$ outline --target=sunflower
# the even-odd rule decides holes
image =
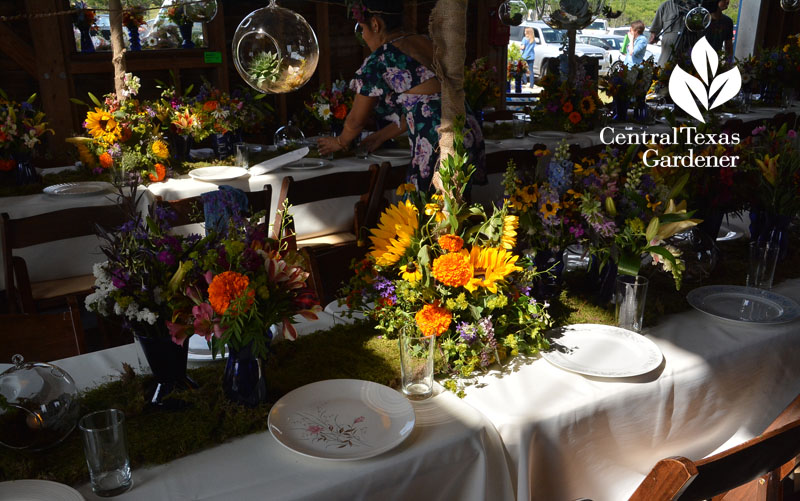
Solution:
[[[252,304],[255,293],[252,289],[248,289],[249,285],[249,278],[245,275],[231,271],[227,271],[214,276],[208,288],[209,302],[214,310],[219,315],[224,315],[228,310],[232,302],[236,301],[247,295],[247,305]],[[239,312],[233,311],[234,315]]]
[[[434,335],[438,336],[447,331],[452,321],[452,313],[448,310],[440,306],[438,300],[432,304],[428,304],[416,313],[415,318],[417,325],[424,336],[429,336]]]
[[[518,191],[517,194],[522,200],[524,202],[528,204],[532,204],[538,202],[538,186],[534,184],[535,185],[529,185]]]
[[[548,200],[543,202],[540,208],[541,213],[543,218],[547,218],[555,216],[557,212],[561,207],[558,202],[553,202]]]
[[[460,251],[463,247],[464,242],[462,238],[456,235],[450,234],[446,234],[439,237],[438,242],[441,247],[446,251],[451,252],[456,252]]]
[[[412,237],[418,228],[418,219],[416,209],[410,201],[405,201],[391,206],[382,214],[377,228],[372,229],[370,239],[373,243],[373,247],[370,253],[375,258],[377,266],[389,266],[395,264],[403,256],[410,245]]]
[[[494,293],[498,292],[496,283],[503,280],[510,274],[517,271],[522,271],[522,267],[515,265],[519,257],[503,248],[483,248],[476,246],[471,249],[470,258],[473,268],[473,277],[465,287],[468,291],[473,292],[479,287],[485,288]]]
[[[151,148],[152,151],[155,156],[162,159],[166,159],[169,155],[169,150],[165,142],[161,140],[157,140],[152,143]]]
[[[114,118],[112,114],[108,112],[96,107],[94,112],[92,111],[87,112],[87,117],[85,123],[85,127],[94,138],[105,142],[111,144],[117,141],[121,135],[121,131],[117,122]]]
[[[416,186],[414,184],[410,183],[404,183],[397,187],[396,194],[398,196],[402,196],[406,193],[412,193],[412,192],[416,191]]]
[[[419,266],[416,262],[412,261],[405,265],[400,266],[401,278],[411,283],[415,283],[422,279],[422,272]]]
[[[441,283],[445,285],[455,287],[464,286],[473,278],[473,271],[468,253],[464,251],[456,253],[448,253],[438,257],[433,261],[432,270],[433,277]]]
[[[585,115],[589,115],[595,112],[596,108],[594,101],[591,96],[586,96],[581,99],[580,104],[580,111]]]
[[[519,226],[519,218],[514,215],[505,215],[503,222],[503,229],[501,239],[501,246],[505,249],[512,250],[516,243],[517,229]]]

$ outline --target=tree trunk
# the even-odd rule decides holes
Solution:
[[[122,91],[124,87],[124,76],[126,72],[125,55],[125,51],[123,39],[122,12],[121,0],[109,0],[109,19],[111,35],[112,55],[112,63],[114,67],[114,78],[115,92],[120,100],[124,99]]]

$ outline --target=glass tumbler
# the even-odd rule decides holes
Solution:
[[[526,120],[526,115],[523,113],[515,113],[513,116],[512,127],[513,125],[513,133],[515,138],[522,138],[525,136]]]
[[[403,329],[399,340],[400,346],[402,382],[402,391],[410,400],[422,400],[432,396],[433,386],[433,371],[436,336],[422,336],[414,325]]]
[[[92,490],[96,495],[104,497],[116,496],[128,490],[132,484],[131,472],[124,427],[124,415],[122,411],[115,409],[108,409],[91,413],[82,417],[78,424],[82,437],[87,464],[89,471]]]
[[[645,307],[647,290],[649,282],[647,278],[640,276],[621,275],[616,278],[616,291],[615,295],[616,313],[616,320],[619,327],[637,332],[641,332],[643,325],[643,316]]]
[[[242,167],[248,170],[250,166],[249,155],[249,146],[244,142],[235,144],[235,161],[237,167]]]

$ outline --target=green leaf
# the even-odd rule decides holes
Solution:
[[[658,216],[651,219],[646,230],[645,235],[648,243],[653,241],[658,231],[660,224]]]
[[[656,254],[662,257],[668,261],[675,266],[677,266],[677,262],[676,259],[666,247],[662,246],[650,246],[645,249],[645,251]]]
[[[618,262],[618,270],[620,274],[634,276],[638,275],[641,264],[641,256],[638,254],[630,254],[626,255],[620,255]]]
[[[89,107],[89,104],[79,99],[75,98],[70,98],[69,100],[73,103],[78,105],[82,105],[88,107]]]
[[[88,95],[93,103],[98,107],[102,107],[103,106],[102,104],[95,95],[90,92],[88,92]]]

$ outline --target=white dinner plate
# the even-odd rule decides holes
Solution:
[[[282,166],[286,169],[295,170],[311,170],[328,167],[330,164],[326,160],[313,158],[303,158],[301,159]]]
[[[724,225],[723,224],[720,228],[716,241],[720,242],[725,241],[734,241],[739,239],[743,236],[743,232],[735,230]]]
[[[377,159],[389,161],[399,161],[410,160],[412,156],[409,149],[401,149],[380,149],[370,153],[371,156]]]
[[[738,322],[762,324],[779,324],[791,322],[800,317],[800,307],[795,301],[782,295],[766,290],[742,286],[724,285],[714,285],[696,288],[687,295],[688,303],[698,310],[719,319]]]
[[[27,479],[23,480],[19,480],[0,482],[0,501],[84,501],[84,497],[77,491],[71,487],[60,483],[44,480]]]
[[[207,181],[211,182],[237,179],[248,174],[248,170],[242,167],[226,166],[215,166],[213,167],[206,167],[194,169],[188,172],[190,177],[202,181]]]
[[[104,182],[76,182],[72,183],[65,183],[48,186],[43,189],[43,193],[56,196],[71,196],[75,197],[82,196],[89,196],[110,191],[114,188],[110,183]]]
[[[583,375],[601,377],[630,377],[645,374],[659,367],[663,359],[663,355],[658,347],[649,339],[638,333],[617,327],[597,324],[576,324],[548,331],[553,337],[550,350],[542,353],[542,357],[556,367]]]
[[[528,136],[536,138],[551,139],[558,139],[570,137],[568,133],[557,131],[533,131],[528,133]]]
[[[396,447],[409,436],[415,425],[415,414],[411,403],[400,393],[386,386],[372,382],[350,379],[334,379],[312,383],[291,391],[274,404],[268,418],[270,432],[277,441],[294,452],[307,456],[329,460],[342,461],[363,459],[375,456]]]

